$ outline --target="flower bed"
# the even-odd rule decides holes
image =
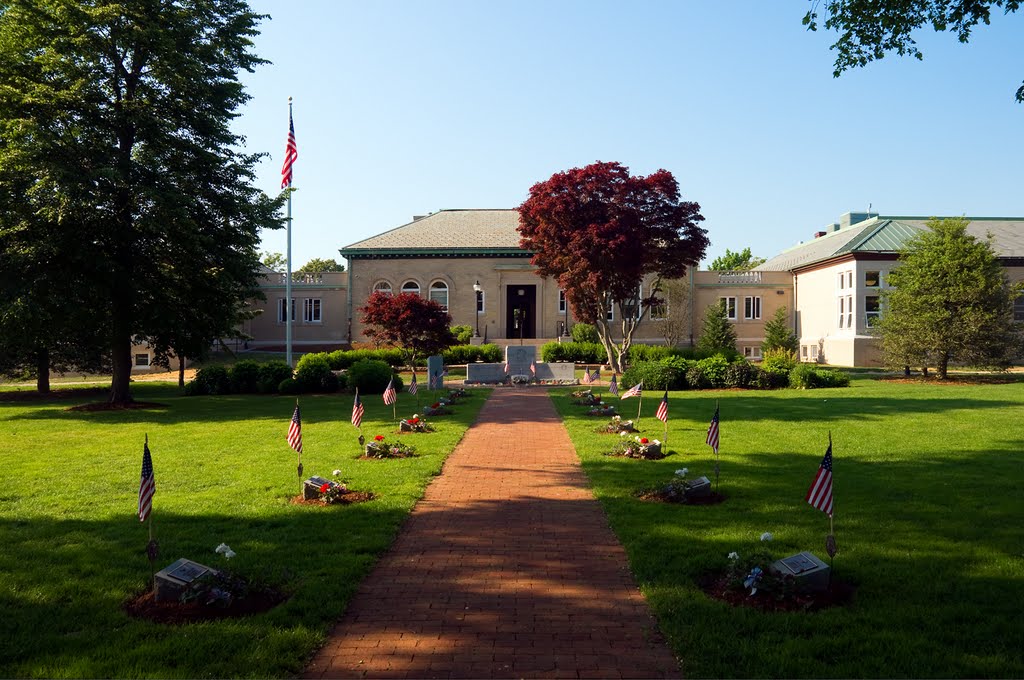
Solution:
[[[445,400],[441,400],[429,406],[423,408],[422,411],[424,416],[433,416],[450,415],[454,412],[448,407],[448,402]]]
[[[367,443],[365,447],[365,452],[362,458],[371,459],[382,459],[405,458],[416,456],[415,449],[408,445],[397,441],[388,443],[382,435],[376,435],[373,440]]]
[[[625,457],[652,460],[662,459],[666,456],[662,451],[662,446],[659,440],[651,440],[645,437],[628,437],[628,433],[620,432],[621,441],[615,450],[604,454],[610,456]]]
[[[593,394],[592,390],[584,390],[573,392],[572,396],[574,397],[573,405],[590,406],[594,406],[603,405],[602,398],[599,396]]]
[[[587,416],[610,417],[617,417],[615,407],[610,405],[598,404],[587,411]]]
[[[634,425],[632,420],[623,420],[621,416],[617,415],[612,415],[611,421],[605,426],[596,431],[603,433],[617,434],[624,433],[633,433],[638,432]]]
[[[670,503],[675,503],[695,505],[708,505],[722,503],[726,498],[717,492],[712,491],[706,478],[699,478],[695,480],[687,480],[688,468],[676,470],[672,479],[666,485],[652,489],[647,489],[637,492],[637,496],[644,500],[652,500]]]
[[[406,432],[413,433],[425,433],[434,432],[435,428],[425,420],[415,414],[410,418],[401,420],[399,430],[402,434]]]

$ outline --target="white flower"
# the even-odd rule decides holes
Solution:
[[[628,435],[627,431],[620,431],[620,437],[624,437]]]
[[[413,414],[413,419],[419,418],[419,415],[417,414]]]
[[[223,554],[225,558],[229,559],[233,558],[236,554],[235,552],[229,549]]]
[[[661,442],[659,440],[655,439],[654,441],[653,439],[653,444],[656,445],[660,446]]]
[[[675,471],[675,475],[683,477],[688,474],[688,468],[683,468]]]
[[[341,470],[340,469],[336,469],[332,472],[332,476],[337,476],[341,474]]]
[[[221,554],[225,554],[232,549],[224,543],[220,543],[215,550],[216,553]]]
[[[728,558],[731,560],[738,560],[739,556],[737,552],[733,551],[728,554]]]
[[[770,541],[773,539],[773,535],[769,532],[765,532],[761,534],[760,539],[762,541]]]

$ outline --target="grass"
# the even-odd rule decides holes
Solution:
[[[301,396],[305,474],[329,477],[335,468],[352,489],[373,491],[379,498],[359,505],[322,507],[291,505],[288,498],[299,493],[295,454],[284,441],[295,398],[268,396],[180,397],[176,385],[144,383],[133,387],[135,399],[164,404],[156,409],[103,412],[68,412],[68,405],[105,398],[100,394],[40,401],[0,401],[0,476],[0,677],[279,677],[299,674],[380,554],[390,545],[404,518],[477,414],[487,392],[476,389],[453,416],[433,419],[437,433],[401,436],[423,455],[404,460],[358,460],[357,434],[350,424],[351,395]],[[151,573],[145,554],[148,532],[135,515],[144,434],[149,434],[157,484],[153,516],[160,553],[158,569],[183,556],[214,567],[226,567],[284,589],[291,599],[268,613],[245,618],[173,627],[128,618],[121,609],[125,601],[146,589]],[[379,397],[367,397],[363,431],[367,438],[379,433],[392,437],[397,427]],[[402,393],[397,415],[408,417],[415,412],[415,398]],[[223,541],[238,553],[229,563],[213,549]]]
[[[1019,621],[1024,595],[1024,549],[1021,542],[1024,435],[1019,424],[1024,398],[1024,383],[975,385],[901,384],[855,376],[849,389],[761,392],[726,391],[670,393],[669,457],[658,462],[605,457],[615,437],[593,432],[605,420],[584,417],[563,390],[555,398],[596,494],[627,551],[638,582],[689,677],[1023,677],[1024,673]],[[703,575],[726,567],[728,552],[748,553],[765,545],[758,541],[762,531],[775,534],[769,547],[777,558],[808,549],[823,558],[829,517],[805,503],[804,496],[824,453],[829,430],[834,438],[835,533],[840,552],[835,559],[835,576],[858,587],[851,605],[812,613],[766,613],[730,606],[707,597],[698,586]],[[721,490],[729,498],[716,506],[679,506],[640,501],[632,492],[667,482],[677,468],[688,467],[691,479],[704,473],[713,479],[714,455],[704,442],[708,423],[718,400],[721,404]],[[641,426],[647,436],[663,438],[662,424],[652,417],[661,395],[646,394]],[[624,417],[636,416],[636,399],[619,402]]]

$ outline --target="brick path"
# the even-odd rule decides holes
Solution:
[[[395,543],[360,588],[340,622],[306,672],[306,677],[458,678],[550,677],[555,678],[617,678],[678,677],[680,672],[628,570],[626,556],[589,489],[567,433],[544,389],[495,390],[474,424],[416,506]]]

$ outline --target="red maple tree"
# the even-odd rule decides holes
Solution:
[[[383,346],[396,346],[404,351],[408,363],[413,364],[416,358],[436,354],[455,344],[456,340],[450,329],[451,317],[438,303],[423,298],[413,293],[393,295],[379,290],[369,296],[365,305],[358,310],[362,313],[361,322],[366,326],[365,333],[376,344]]]
[[[556,277],[576,320],[594,325],[607,353],[609,364],[616,373],[622,371],[623,355],[628,351],[634,330],[650,306],[662,302],[654,294],[641,296],[641,284],[647,282],[647,291],[657,291],[661,280],[684,277],[688,266],[701,260],[709,243],[706,231],[698,225],[704,220],[698,203],[680,200],[678,183],[669,171],[661,169],[646,177],[630,175],[628,168],[616,162],[599,162],[559,173],[531,187],[529,198],[519,207],[521,247],[534,252],[532,260],[540,276]],[[606,313],[616,304],[621,325],[620,342],[616,342]]]

